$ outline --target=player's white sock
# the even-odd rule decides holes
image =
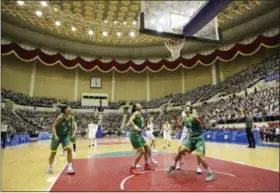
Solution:
[[[212,172],[209,166],[207,169],[207,170],[210,175]]]
[[[176,166],[177,162],[174,160],[172,164],[174,167]]]
[[[52,169],[53,168],[53,164],[49,164],[49,169]]]
[[[68,165],[68,170],[73,170],[72,166],[72,162],[69,162]]]

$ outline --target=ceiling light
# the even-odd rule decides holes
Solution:
[[[58,9],[56,8],[54,8],[54,11],[58,11]]]
[[[47,2],[45,1],[41,1],[40,4],[45,7],[46,5],[47,7]]]
[[[109,21],[105,20],[104,23],[107,23]]]
[[[114,21],[114,24],[117,24],[117,21]]]
[[[133,25],[136,25],[136,21],[133,21]]]
[[[76,31],[76,29],[73,25],[72,30],[72,31]]]
[[[117,36],[121,36],[121,32],[117,32]]]
[[[60,21],[56,21],[55,24],[56,26],[60,26],[61,25]]]
[[[123,24],[126,25],[127,23],[125,20]]]
[[[42,17],[42,12],[38,10],[35,12],[36,15],[40,17],[41,15]]]
[[[24,5],[24,1],[17,1],[17,4],[21,6]]]
[[[90,34],[88,35],[93,35],[93,31],[91,30],[90,29],[88,33]]]
[[[133,37],[135,36],[135,32],[130,32],[130,36]]]
[[[105,30],[102,34],[103,36],[107,36],[108,34]]]

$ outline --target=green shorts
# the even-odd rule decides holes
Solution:
[[[130,141],[134,149],[136,149],[136,150],[145,147],[143,146],[147,143],[142,134],[139,133],[135,131],[131,131],[133,132],[130,132]]]
[[[199,136],[195,137],[190,136],[188,139],[188,140],[185,141],[184,145],[186,149],[190,152],[196,151],[195,152],[197,153],[195,154],[201,155],[205,155],[205,145],[204,141],[203,136]]]
[[[58,142],[55,140],[54,135],[51,140],[51,144],[50,147],[52,152],[56,152],[58,147],[60,144],[60,143],[62,144],[62,148],[65,149],[67,147],[71,147],[70,144],[71,146],[69,135],[65,135],[61,136],[58,136],[59,140]]]
[[[70,139],[71,143],[76,144],[77,138],[76,134],[74,137],[70,137]]]

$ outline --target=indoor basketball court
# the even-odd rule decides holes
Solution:
[[[246,143],[227,143],[227,137],[220,141],[206,142],[206,159],[215,175],[215,180],[211,182],[204,182],[208,172],[203,168],[201,175],[196,173],[197,162],[195,154],[184,155],[184,164],[180,170],[176,170],[171,173],[166,172],[172,163],[178,150],[178,139],[173,138],[170,147],[162,149],[164,143],[162,137],[156,137],[156,152],[153,152],[153,157],[158,163],[153,171],[145,171],[143,158],[140,162],[141,175],[131,175],[129,169],[135,158],[136,154],[124,129],[121,137],[98,138],[95,147],[89,147],[88,140],[79,137],[76,144],[77,148],[76,154],[73,158],[74,175],[67,175],[66,155],[60,155],[63,148],[59,147],[53,164],[54,170],[52,174],[48,174],[48,158],[50,151],[50,139],[9,147],[1,151],[2,167],[2,191],[30,191],[69,192],[73,191],[90,192],[133,192],[150,191],[163,192],[167,191],[189,192],[193,191],[222,192],[232,191],[241,192],[249,191],[254,192],[279,192],[280,188],[279,171],[279,142],[273,145],[265,143],[255,148],[248,148]],[[83,20],[76,19],[77,15],[84,14],[86,18],[94,18],[98,21],[103,21],[103,14],[107,14],[109,24],[113,26],[125,21],[123,18],[126,13],[131,18],[131,26],[136,26],[136,21],[132,25],[133,18],[137,18],[137,33],[144,36],[161,39],[161,46],[166,48],[163,55],[168,55],[165,61],[172,62],[182,58],[181,52],[190,47],[189,53],[197,52],[195,47],[192,51],[192,45],[199,45],[202,50],[211,46],[216,47],[224,44],[224,35],[218,24],[222,22],[217,18],[227,17],[220,14],[231,5],[238,7],[240,5],[231,0],[209,0],[207,1],[141,1],[139,9],[135,4],[128,9],[131,2],[124,1],[120,7],[115,6],[117,2],[112,1],[104,6],[103,1],[95,6],[90,3],[85,3],[84,8],[80,8],[82,3],[73,3],[73,8],[68,9],[69,5],[60,0],[53,8],[57,9],[60,5],[69,15],[73,12],[72,17],[66,15],[65,23],[71,21],[69,26]],[[123,42],[133,40],[126,40],[120,32],[114,31],[108,33],[110,27],[89,23],[92,31],[96,25],[99,31],[107,30],[92,39],[92,35],[96,32],[91,31],[83,41],[89,40],[93,42],[104,43],[112,40],[103,40],[113,32],[112,39],[117,40],[112,47],[119,45],[123,46]],[[118,63],[120,69],[124,69],[126,64],[133,66],[121,71],[112,72],[112,79],[108,79],[107,84],[115,85],[115,77],[132,69],[142,68],[141,64],[131,64],[131,57],[128,61]],[[107,73],[110,66],[116,64],[115,51],[112,51],[112,61],[107,62],[106,55],[87,60],[92,61],[102,60],[104,68],[103,72]],[[85,60],[79,64],[81,57],[73,57],[81,69],[91,73],[96,69],[100,70],[98,61],[91,70],[86,69],[88,65]],[[57,61],[48,65],[62,64],[61,60],[67,62],[67,70],[73,70],[71,57],[60,59],[64,56],[57,54]],[[76,70],[73,74],[76,79],[72,81],[76,88],[70,93],[74,93],[77,100],[80,71]],[[121,85],[117,87],[111,86],[106,97],[115,94],[116,90],[123,89],[121,93],[132,92]],[[152,76],[159,71],[150,72],[145,70],[145,85],[155,80]],[[132,105],[127,102],[118,109],[108,110],[109,113],[127,111]],[[166,105],[156,108],[161,111],[160,116],[164,116],[172,101],[167,99]],[[123,129],[130,115],[126,112],[125,119],[120,119]],[[10,13],[19,9],[7,4],[3,9],[11,8]],[[258,6],[259,1],[246,1],[249,5]],[[80,28],[85,31],[86,27],[79,24],[77,29],[72,27],[73,33]],[[185,72],[180,70],[178,76],[184,81]],[[133,74],[127,79],[123,79],[122,82],[133,82]],[[101,77],[93,83],[101,87]],[[130,34],[132,39],[136,34],[126,30],[126,35]],[[29,49],[26,57],[26,61],[32,57],[28,55],[33,50]],[[193,60],[196,66],[200,62],[186,56],[188,60]],[[42,17],[37,11],[35,17],[33,12],[31,18],[36,17]],[[147,86],[147,98],[150,99],[148,92],[151,86]],[[35,77],[34,73],[31,77],[34,85]],[[182,89],[185,93],[185,83],[182,83]],[[172,68],[172,72],[177,70],[172,65],[168,63]],[[25,13],[22,18],[28,17],[29,12]],[[158,88],[162,86],[163,81],[159,81]],[[126,23],[117,29],[126,28]],[[210,66],[218,57],[205,66]],[[61,81],[64,87],[69,83]],[[98,10],[96,14],[92,14],[94,9]],[[47,19],[52,21],[50,13]],[[100,109],[103,103],[100,98]],[[178,60],[178,68],[182,65]],[[34,66],[32,73],[38,68]],[[173,87],[181,87],[173,83]],[[118,18],[114,23],[112,18]],[[217,68],[211,68],[211,73]],[[184,104],[175,108],[180,109]],[[56,18],[63,17],[63,13]],[[240,8],[247,10],[246,6]],[[20,53],[23,48],[18,48]],[[139,17],[133,13],[139,13]],[[59,76],[65,76],[61,72]],[[111,120],[115,125],[115,119]],[[120,54],[120,58],[125,57]],[[133,85],[133,89],[138,87]],[[229,42],[226,36],[225,40]],[[82,46],[76,50],[82,49]],[[97,102],[99,106],[99,97]],[[187,61],[186,65],[189,70]]]
[[[155,171],[145,171],[141,168],[142,175],[137,176],[131,175],[128,171],[130,165],[134,159],[135,151],[133,151],[127,138],[111,139],[99,139],[97,143],[97,147],[89,148],[86,140],[78,140],[77,147],[77,155],[74,157],[73,164],[76,174],[72,176],[66,174],[65,156],[60,155],[61,148],[60,147],[54,165],[54,174],[51,175],[47,173],[47,166],[46,159],[48,155],[50,141],[43,141],[37,144],[30,144],[7,148],[2,154],[2,163],[4,166],[2,172],[2,190],[11,191],[104,191],[279,191],[279,162],[277,161],[279,157],[279,147],[259,147],[253,150],[244,145],[210,143],[206,143],[207,159],[216,176],[216,181],[209,183],[205,182],[206,171],[204,169],[201,175],[196,174],[196,159],[194,155],[186,155],[184,159],[185,163],[181,170],[175,171],[171,174],[167,174],[167,170],[174,157],[178,147],[178,140],[173,140],[170,148],[165,151],[160,151],[154,154],[154,159],[158,160],[158,165]],[[162,139],[157,139],[157,146],[159,150],[162,146]],[[143,160],[139,162],[143,166]]]

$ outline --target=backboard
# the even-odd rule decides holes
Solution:
[[[188,40],[202,41],[207,42],[218,43],[222,41],[222,35],[219,29],[218,25],[218,21],[216,15],[226,7],[232,0],[207,0],[200,1],[186,0],[184,1],[141,1],[140,26],[140,32],[145,34],[170,38],[185,38]]]

